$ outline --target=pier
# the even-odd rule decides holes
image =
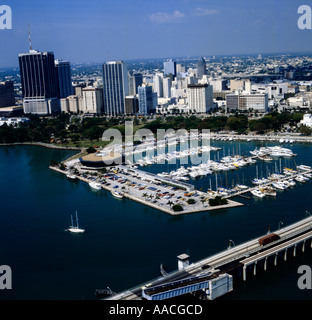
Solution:
[[[189,256],[184,254],[178,256],[178,270],[171,273],[165,274],[161,277],[142,284],[136,287],[114,295],[108,298],[110,300],[140,300],[144,299],[153,300],[163,300],[191,293],[196,295],[203,299],[212,300],[217,298],[233,290],[233,274],[242,274],[242,281],[247,281],[248,270],[255,277],[260,260],[264,263],[263,270],[267,270],[268,266],[268,260],[273,258],[273,266],[277,266],[281,256],[284,263],[287,263],[287,255],[292,255],[294,258],[299,249],[304,252],[312,248],[312,216],[306,218],[281,229],[279,229],[270,234],[262,235],[245,243],[235,246],[229,247],[223,251],[194,263],[189,264]]]

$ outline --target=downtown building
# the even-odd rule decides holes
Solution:
[[[239,111],[247,112],[251,110],[263,113],[266,113],[268,110],[268,96],[269,95],[260,93],[261,94],[249,94],[239,93],[236,93],[232,94],[228,94],[226,97],[226,104],[228,112]]]
[[[74,90],[72,85],[72,81],[71,70],[70,62],[61,60],[55,60],[55,65],[57,81],[58,89],[58,98],[60,99],[65,98],[74,94]]]
[[[157,93],[153,91],[152,86],[142,85],[142,86],[138,88],[138,98],[139,114],[143,115],[147,115],[152,113],[156,111],[157,101]]]
[[[40,52],[35,50],[31,50],[27,53],[19,54],[19,64],[23,96],[23,109],[25,114],[31,114],[46,115],[59,112],[60,108],[60,105],[58,97],[58,84],[54,60],[54,52]]]
[[[214,107],[213,98],[213,88],[210,84],[206,83],[201,83],[203,84],[191,84],[187,86],[187,88],[188,108],[190,112],[201,113],[205,113],[207,112]]]
[[[0,108],[10,107],[15,105],[15,101],[14,86],[13,81],[7,81],[3,82],[0,82]]]
[[[112,116],[116,116],[126,113],[126,104],[125,100],[129,93],[128,74],[127,69],[127,65],[122,61],[107,61],[103,66],[103,89],[104,107],[104,111],[106,115]]]

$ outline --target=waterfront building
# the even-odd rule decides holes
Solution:
[[[163,65],[164,65],[164,75],[170,75],[170,74],[174,76],[175,78],[176,74],[176,62],[171,59],[167,59],[169,60],[165,61]]]
[[[226,97],[226,101],[227,109],[229,112],[234,111],[247,111],[251,110],[264,113],[268,111],[268,95],[266,94],[250,94],[237,93],[233,94],[228,94]]]
[[[13,81],[6,81],[4,82],[0,82],[0,108],[15,106],[15,101],[14,86]]]
[[[213,98],[213,88],[210,84],[206,83],[202,83],[204,84],[198,84],[188,85],[187,89],[188,107],[191,112],[201,113],[205,113],[214,107]]]
[[[104,109],[103,100],[103,92],[102,88],[97,87],[97,88],[89,86],[83,89],[83,98],[82,111],[83,113],[94,114],[98,115],[103,113]]]
[[[58,82],[57,80],[58,88],[58,98],[60,99],[65,98],[69,96],[74,94],[73,86],[72,85],[71,68],[70,63],[67,61],[59,60],[55,60],[56,75]]]
[[[128,74],[127,69],[127,65],[122,61],[107,61],[103,66],[103,88],[104,108],[104,113],[110,116],[114,116],[126,113],[125,99],[129,92]]]
[[[31,50],[27,53],[19,54],[19,63],[23,96],[23,103],[24,113],[28,114],[29,113],[43,115],[51,114],[59,111],[60,109],[57,89],[58,87],[54,61],[54,52],[40,52],[35,50]]]

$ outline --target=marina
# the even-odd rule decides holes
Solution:
[[[245,155],[236,154],[234,149],[226,154],[224,147],[212,146],[204,146],[190,147],[182,150],[182,146],[173,138],[160,141],[151,139],[131,150],[125,148],[126,156],[137,154],[141,156],[136,163],[117,165],[105,168],[105,174],[94,168],[89,168],[81,164],[79,159],[64,161],[66,170],[50,166],[50,168],[64,174],[68,177],[75,173],[75,178],[88,183],[91,189],[98,191],[102,189],[109,191],[115,199],[127,198],[172,215],[176,215],[232,208],[245,205],[235,200],[236,197],[251,199],[247,194],[260,199],[267,197],[276,198],[279,192],[296,186],[296,183],[305,183],[312,178],[312,167],[302,164],[297,166],[295,159],[297,155],[291,149],[280,145],[264,146],[251,150]],[[256,176],[248,183],[242,184],[233,182],[232,187],[228,187],[227,173],[238,171],[247,166],[256,168]],[[153,167],[157,168],[161,166],[160,162],[165,161],[165,165],[178,158],[184,158],[183,162],[179,164],[175,162],[170,164],[176,165],[176,169],[154,173],[138,169],[138,165],[145,168]],[[101,150],[97,152],[95,158],[106,157],[112,149],[120,154],[122,147],[117,145],[105,152]],[[210,177],[209,184],[204,188],[196,188],[194,184],[198,179]],[[192,154],[202,154],[201,163],[197,165],[189,165]],[[259,177],[259,170],[258,166],[260,162],[266,164],[268,176]],[[282,159],[293,162],[294,168],[282,167]],[[195,139],[191,134],[188,138],[184,137],[179,139],[190,143]],[[218,180],[218,176],[225,175],[226,183],[225,187]],[[149,157],[148,152],[158,150],[157,154]],[[170,145],[175,145],[176,151],[170,150]],[[216,181],[213,189],[211,178]],[[267,169],[271,163],[272,173]],[[156,146],[161,146],[160,153]],[[240,145],[236,150],[240,152]]]

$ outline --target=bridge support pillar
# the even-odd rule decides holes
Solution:
[[[254,264],[254,268],[253,273],[255,277],[256,274],[256,270],[257,262],[256,260]]]
[[[246,281],[246,267],[248,266],[244,265],[243,268],[243,281]]]
[[[303,253],[305,249],[305,241],[303,241],[302,250]]]
[[[267,269],[267,257],[265,257],[264,264],[264,271],[268,270]]]
[[[296,245],[294,245],[294,249],[293,254],[294,258],[296,255]]]
[[[275,254],[274,262],[274,266],[278,265],[277,264],[277,257],[278,253]]]
[[[285,250],[284,257],[284,261],[287,261],[287,247]]]

